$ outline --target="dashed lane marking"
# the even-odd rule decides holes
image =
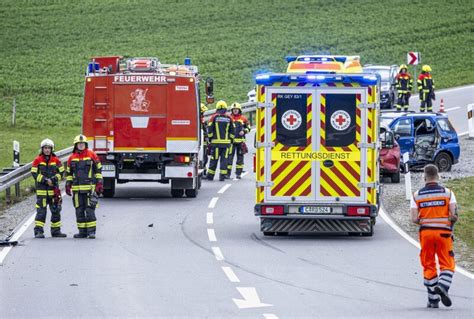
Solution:
[[[223,261],[225,259],[220,248],[218,247],[212,247],[212,250],[214,254],[216,259],[219,261]]]
[[[231,267],[223,266],[222,269],[229,280],[230,281],[234,283],[240,282],[239,278],[238,278],[234,272]]]
[[[278,317],[274,314],[263,314],[264,318],[265,319],[278,319]]]
[[[207,224],[212,224],[214,223],[213,218],[213,214],[212,212],[208,212],[206,216],[206,217]]]
[[[219,197],[213,197],[210,202],[208,206],[208,208],[215,208],[216,204],[219,199]]]
[[[207,229],[207,230],[209,241],[214,242],[218,241],[217,240],[214,229]]]
[[[454,107],[445,109],[445,112],[448,112],[456,110],[462,108],[458,106],[456,107]]]
[[[223,186],[218,192],[218,194],[223,194],[226,190],[232,186],[232,184],[227,184]]]

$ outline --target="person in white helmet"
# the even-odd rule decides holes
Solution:
[[[60,216],[62,200],[59,188],[59,182],[62,178],[64,172],[64,168],[60,160],[54,153],[54,142],[49,139],[44,139],[40,145],[41,148],[40,153],[33,162],[31,170],[32,175],[35,180],[36,197],[37,197],[36,205],[37,213],[35,219],[35,223],[34,234],[35,238],[44,238],[44,228],[47,212],[47,206],[49,205],[51,213],[51,233],[52,237],[67,237],[67,235],[61,232],[61,216]]]

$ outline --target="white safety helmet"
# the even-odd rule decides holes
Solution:
[[[51,139],[45,138],[47,139],[42,140],[40,145],[41,149],[46,146],[48,146],[52,148],[53,151],[54,149],[54,143]]]

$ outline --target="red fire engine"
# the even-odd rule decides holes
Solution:
[[[103,162],[104,192],[105,197],[113,197],[115,192],[115,183],[119,183],[151,181],[171,184],[171,193],[173,197],[196,197],[201,184],[198,153],[201,145],[199,104],[200,106],[198,67],[191,65],[190,59],[186,57],[184,65],[163,64],[156,58],[123,58],[119,56],[94,57],[88,66],[85,78],[85,87],[82,124],[83,132],[89,139],[89,145],[99,156]],[[212,82],[206,86],[206,93],[212,97]]]

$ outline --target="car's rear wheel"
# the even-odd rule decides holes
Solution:
[[[450,155],[444,152],[442,152],[437,155],[434,162],[440,172],[447,172],[451,170],[452,164],[452,160]]]

